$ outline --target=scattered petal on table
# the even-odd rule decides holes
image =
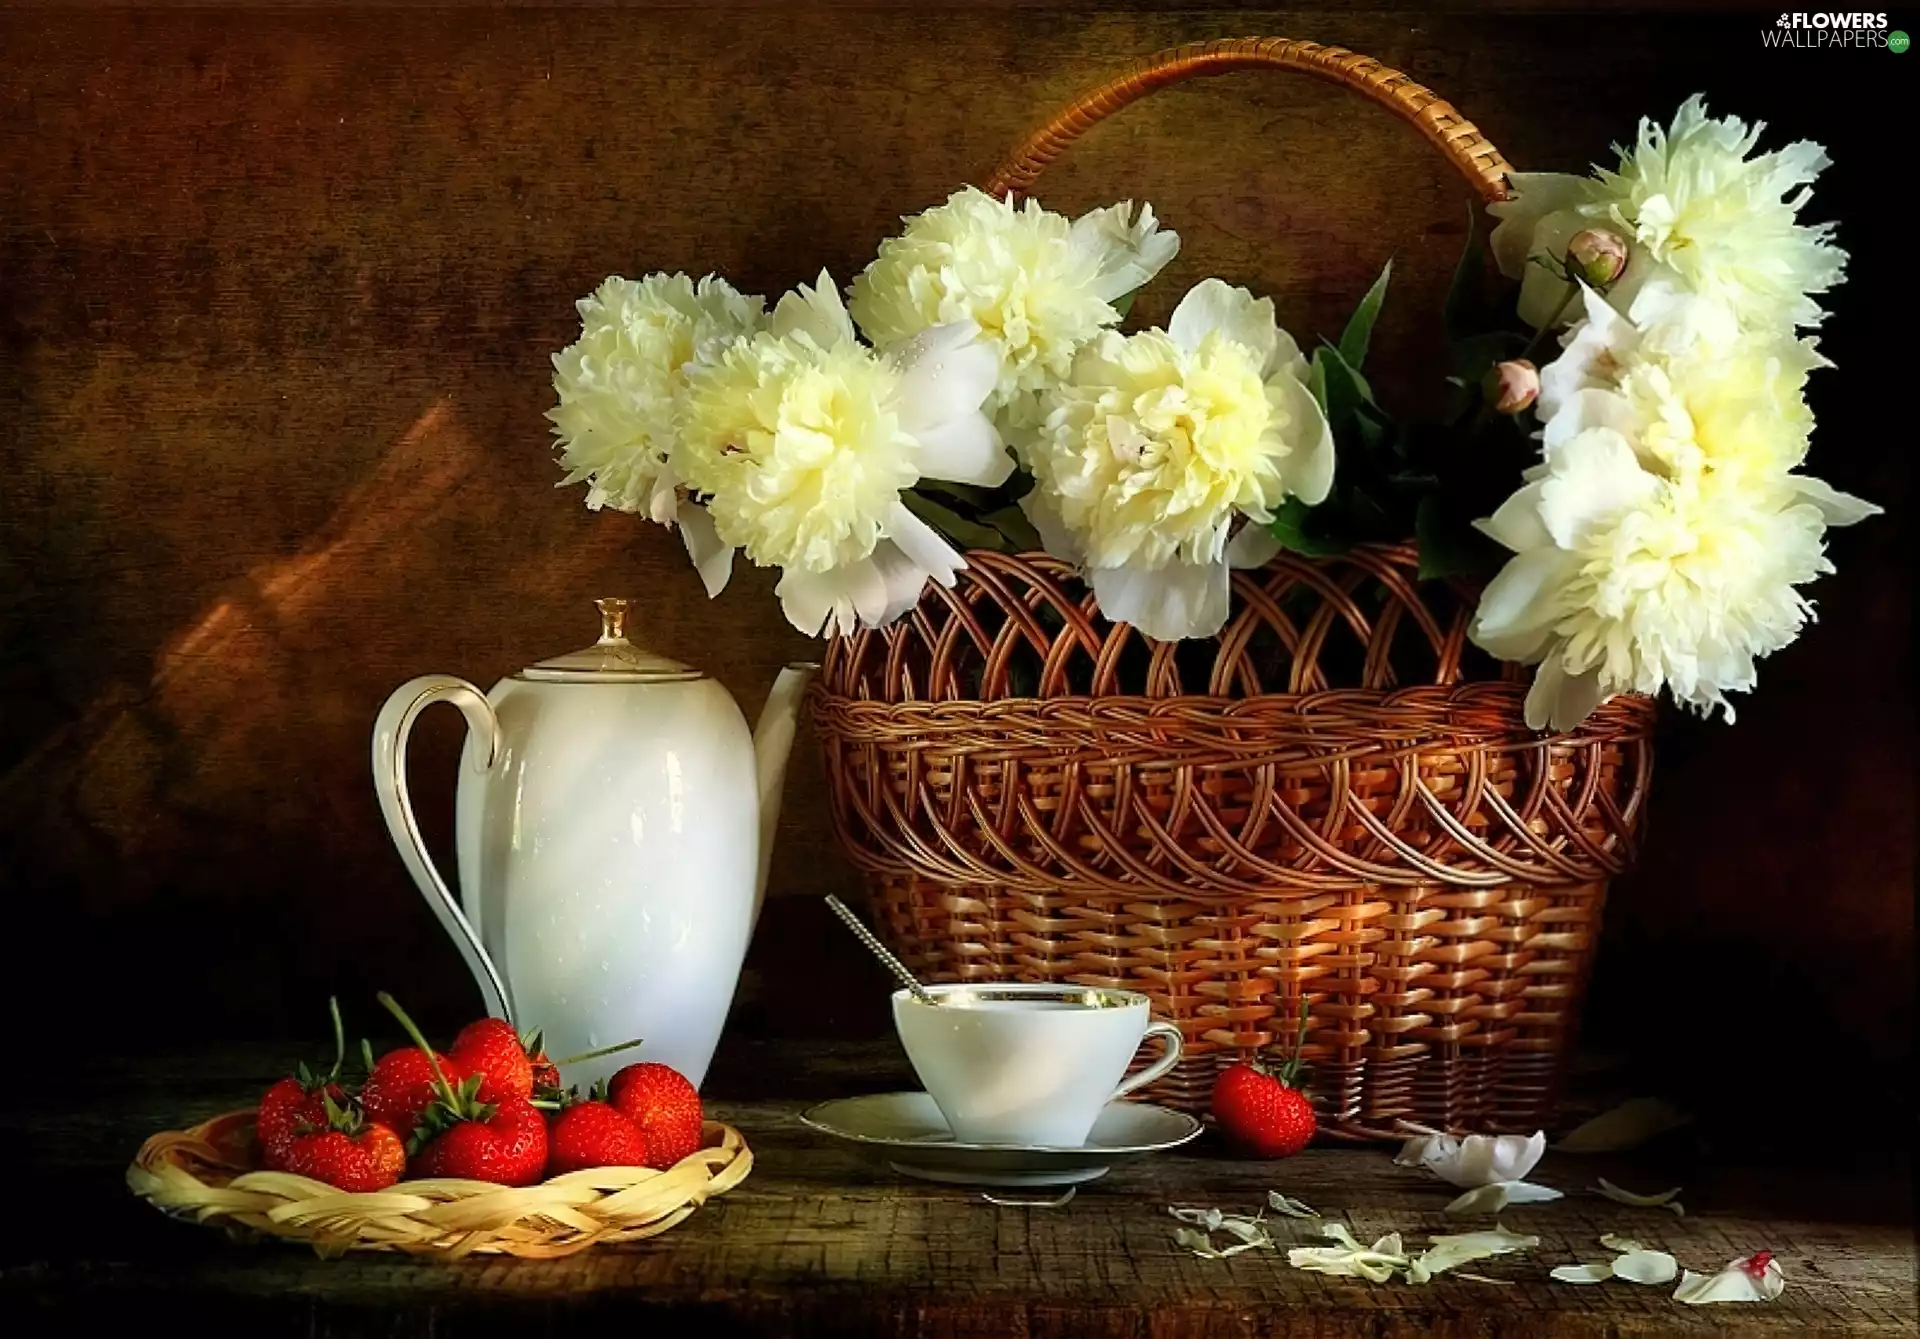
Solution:
[[[1443,1213],[1447,1216],[1466,1216],[1480,1214],[1494,1214],[1505,1208],[1508,1202],[1507,1183],[1496,1183],[1464,1192],[1445,1207]]]
[[[1577,1284],[1595,1284],[1607,1282],[1615,1275],[1612,1263],[1583,1263],[1555,1267],[1550,1273],[1550,1277],[1561,1282]]]
[[[1669,1131],[1690,1124],[1691,1117],[1667,1101],[1656,1098],[1637,1098],[1601,1114],[1580,1125],[1554,1147],[1559,1151],[1574,1153],[1602,1153],[1622,1151],[1638,1147]]]
[[[1414,1260],[1427,1274],[1437,1274],[1477,1260],[1530,1249],[1539,1245],[1539,1237],[1514,1233],[1497,1224],[1493,1230],[1461,1234],[1434,1236],[1429,1248]]]
[[[1672,1298],[1684,1304],[1697,1305],[1725,1302],[1760,1302],[1776,1300],[1784,1288],[1784,1273],[1768,1252],[1760,1252],[1752,1256],[1732,1261],[1718,1273],[1706,1276],[1686,1270]]]
[[[1318,1219],[1322,1215],[1303,1202],[1289,1197],[1277,1191],[1270,1191],[1268,1198],[1269,1207],[1288,1217]]]
[[[1623,1254],[1612,1263],[1613,1276],[1635,1283],[1646,1285],[1663,1285],[1674,1280],[1679,1271],[1675,1258],[1666,1252],[1641,1249]]]
[[[1596,1189],[1599,1194],[1613,1201],[1635,1207],[1663,1207],[1684,1218],[1684,1208],[1676,1198],[1681,1192],[1681,1186],[1651,1195],[1642,1195],[1627,1191],[1615,1185],[1604,1178],[1599,1178]]]
[[[1609,1233],[1601,1236],[1598,1241],[1602,1246],[1619,1253],[1630,1253],[1647,1249],[1639,1241]]]

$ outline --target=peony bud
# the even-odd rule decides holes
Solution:
[[[1582,279],[1592,287],[1603,288],[1618,279],[1627,266],[1629,254],[1627,243],[1618,235],[1605,229],[1588,229],[1578,233],[1569,242],[1566,261],[1569,277]]]
[[[1488,374],[1484,384],[1484,391],[1493,411],[1503,414],[1516,414],[1532,405],[1538,397],[1540,386],[1539,374],[1534,364],[1524,358],[1498,363]]]

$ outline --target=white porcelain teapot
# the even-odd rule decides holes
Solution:
[[[548,1053],[558,1059],[642,1037],[644,1046],[569,1068],[567,1082],[587,1084],[641,1058],[667,1063],[699,1086],[717,1044],[760,904],[801,695],[816,667],[796,664],[781,671],[752,736],[729,692],[697,669],[635,647],[624,635],[629,601],[603,599],[601,639],[588,649],[540,662],[503,679],[488,693],[453,675],[426,675],[395,690],[378,716],[371,748],[375,787],[391,834],[409,870],[473,973],[490,1013],[544,1031]],[[456,840],[460,898],[456,900],[425,851],[408,796],[404,750],[418,713],[439,700],[459,706],[470,726],[457,791]]]

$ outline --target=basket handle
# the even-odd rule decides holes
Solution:
[[[1026,192],[1048,164],[1095,123],[1155,91],[1191,78],[1210,77],[1256,67],[1298,71],[1345,86],[1390,110],[1425,135],[1488,203],[1505,199],[1510,166],[1498,149],[1446,101],[1400,72],[1345,49],[1288,38],[1240,38],[1189,44],[1147,56],[1128,70],[1083,93],[1036,130],[997,168],[984,188],[992,196]]]

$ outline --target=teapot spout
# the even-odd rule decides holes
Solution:
[[[782,801],[784,780],[804,691],[820,668],[814,663],[795,663],[785,666],[776,679],[753,733],[759,806],[759,848],[754,910],[756,924],[768,880],[773,844]]]

